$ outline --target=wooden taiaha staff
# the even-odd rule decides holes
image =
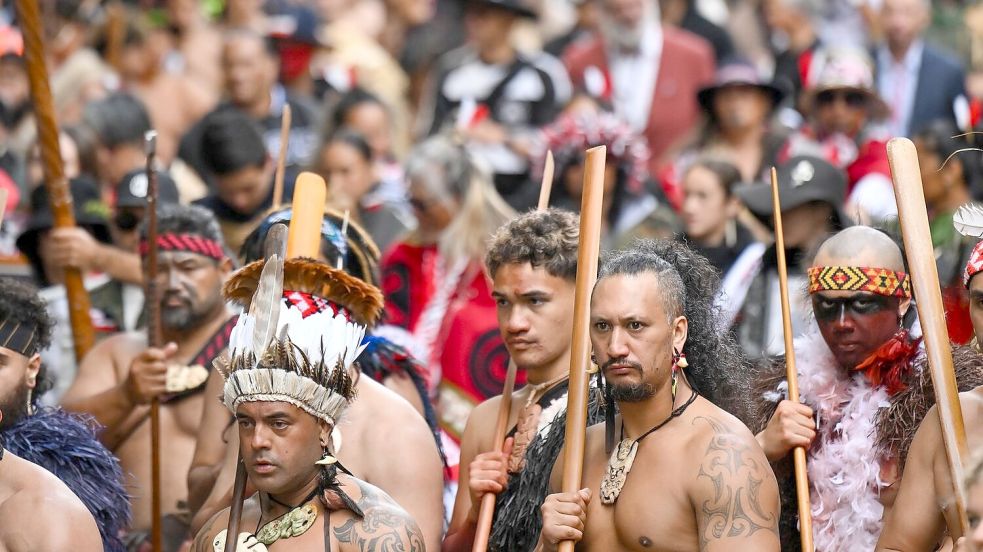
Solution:
[[[788,287],[788,278],[784,244],[780,197],[776,170],[773,166],[771,170],[771,181],[775,237],[784,335],[786,366],[786,376],[788,388],[788,400],[799,404],[798,374],[796,366]],[[800,446],[793,449],[793,459],[799,522],[801,548],[802,552],[814,552],[810,494],[807,468],[806,449]]]
[[[320,251],[321,234],[327,190],[325,180],[314,173],[304,172],[298,176],[293,194],[291,219],[286,239],[285,259],[300,257],[317,258]],[[235,552],[237,544],[246,484],[248,478],[240,451],[237,455],[237,465],[224,552]],[[273,234],[284,232],[284,225],[278,224],[272,226],[265,242],[267,249],[274,247],[280,248],[284,238]],[[266,258],[271,251],[266,251]]]
[[[25,63],[29,79],[31,100],[36,123],[43,170],[55,227],[74,227],[75,221],[69,184],[64,172],[59,142],[59,137],[48,80],[41,29],[40,15],[37,0],[16,0],[19,24],[23,37]],[[76,360],[80,361],[94,343],[94,332],[90,315],[91,303],[80,272],[77,268],[64,267],[64,284],[69,307],[69,314]]]
[[[7,197],[8,193],[6,189],[0,189],[0,223],[1,225],[4,217]]]
[[[964,477],[963,459],[968,457],[967,443],[942,301],[938,274],[930,232],[917,154],[914,144],[908,138],[893,138],[888,142],[887,149],[893,180],[901,230],[908,261],[910,275],[936,400],[950,476],[952,481],[959,526],[948,528],[954,539],[968,534],[970,528],[966,512],[966,498],[962,488]]]
[[[289,142],[289,131],[291,126],[292,114],[291,108],[289,104],[285,104],[282,110],[281,121],[280,144],[278,155],[274,182],[273,201],[273,206],[274,210],[279,209],[283,202],[284,175],[286,158]]]
[[[505,436],[508,430],[508,422],[511,410],[517,367],[514,362],[510,361],[507,371],[493,435],[493,442],[500,452],[504,452],[504,444]],[[493,522],[497,495],[491,493],[487,493],[482,496],[472,548],[472,552],[484,552],[487,548]],[[548,208],[554,170],[554,164],[552,152],[548,151],[542,179],[541,188],[537,210],[542,211]]]
[[[146,197],[146,228],[147,252],[145,258],[144,286],[148,347],[159,348],[163,346],[160,316],[160,290],[158,286],[158,224],[157,217],[158,181],[155,169],[156,143],[157,133],[149,130],[145,135],[147,192]],[[152,517],[151,534],[152,551],[157,552],[162,551],[161,475],[159,398],[153,397],[150,404],[151,472],[151,513]]]
[[[581,487],[586,434],[589,370],[591,349],[589,330],[590,298],[597,276],[602,216],[602,206],[606,152],[606,146],[598,146],[587,151],[586,156],[580,222],[571,358],[565,438],[565,449],[561,490],[565,493],[577,492]],[[573,552],[576,544],[572,541],[561,541],[558,552]]]

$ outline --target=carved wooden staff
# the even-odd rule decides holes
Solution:
[[[147,192],[146,197],[146,222],[147,250],[145,261],[144,289],[147,326],[148,347],[159,348],[163,345],[160,317],[160,290],[158,286],[158,245],[157,241],[158,229],[157,214],[158,182],[155,169],[156,141],[156,131],[148,131],[145,136]],[[153,397],[150,404],[151,467],[151,512],[152,518],[151,541],[153,552],[162,551],[160,437],[159,398]]]
[[[888,142],[887,149],[893,179],[901,229],[919,318],[923,332],[924,343],[934,389],[943,438],[959,521],[959,527],[948,527],[954,539],[969,533],[969,525],[966,513],[966,498],[962,488],[964,477],[962,459],[968,457],[966,437],[946,325],[934,252],[931,240],[920,170],[914,144],[906,138],[893,138]]]
[[[788,387],[788,400],[799,403],[798,376],[796,367],[791,316],[788,294],[788,279],[784,243],[780,198],[776,168],[771,169],[771,178],[777,261],[779,275],[786,364],[786,375]],[[805,552],[814,552],[810,495],[805,448],[800,446],[793,450],[794,471],[799,519],[801,550]]]
[[[25,62],[30,84],[31,99],[36,123],[46,187],[48,191],[54,227],[75,227],[75,221],[69,184],[64,173],[57,129],[46,69],[39,10],[37,0],[16,0],[19,23],[23,37]],[[76,360],[80,361],[94,343],[94,332],[90,315],[91,304],[79,269],[65,266],[64,279]]]
[[[564,460],[561,491],[565,493],[576,492],[581,488],[587,417],[588,370],[590,362],[591,346],[589,332],[590,298],[597,276],[606,152],[606,146],[598,146],[587,151],[581,211],[573,327]],[[571,541],[561,541],[558,552],[573,552],[575,543]]]
[[[281,123],[280,142],[275,175],[273,197],[273,210],[279,209],[283,201],[284,173],[286,158],[289,142],[289,131],[291,126],[292,114],[291,108],[289,104],[285,104],[282,110]]]
[[[285,259],[300,257],[316,258],[320,252],[321,234],[327,190],[326,182],[316,174],[305,172],[299,175],[296,181],[292,204],[292,212],[289,230],[285,240],[282,235],[284,228],[282,224],[273,225],[265,241],[265,256],[269,257],[272,252],[283,254],[281,250],[285,248]],[[247,477],[240,450],[238,458],[224,552],[235,552],[238,536]]]
[[[508,421],[511,411],[512,397],[516,376],[517,368],[514,362],[510,361],[505,379],[493,437],[493,442],[500,452],[503,451],[505,436],[508,429]],[[482,496],[472,548],[472,552],[484,552],[487,548],[493,521],[497,496],[492,493],[487,493]],[[548,206],[552,185],[554,166],[552,152],[548,150],[542,180],[538,206],[539,211],[545,210]]]

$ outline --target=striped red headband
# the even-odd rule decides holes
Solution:
[[[157,245],[159,251],[177,251],[194,253],[201,255],[220,261],[226,257],[223,247],[217,242],[199,235],[189,234],[165,233],[157,236]],[[146,240],[142,240],[140,244],[140,255],[146,255],[149,249],[148,244]]]
[[[978,273],[983,271],[983,241],[980,241],[975,245],[967,262],[964,273],[964,284],[968,289],[969,285],[970,279]]]

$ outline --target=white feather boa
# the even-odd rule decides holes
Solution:
[[[879,409],[889,406],[888,395],[883,388],[873,388],[862,374],[846,374],[837,364],[830,350],[817,330],[795,340],[795,351],[798,362],[800,399],[817,411],[819,420],[818,436],[808,453],[808,472],[810,483],[815,550],[823,552],[848,552],[874,549],[882,526],[883,506],[879,500],[880,491],[884,485],[880,478],[882,451],[875,449],[876,437],[875,422]],[[781,398],[780,394],[787,387],[765,397],[773,401]]]

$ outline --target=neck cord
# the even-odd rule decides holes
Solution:
[[[540,392],[544,393],[559,383],[569,378],[569,374],[563,374],[555,378],[539,384],[526,383],[530,389],[530,393],[525,405],[527,408],[537,401],[537,396]]]
[[[311,500],[321,492],[320,486],[317,487],[301,501],[296,507],[276,499],[272,494],[267,494],[267,496],[270,500],[279,505],[288,509],[287,512],[276,517],[271,522],[281,518],[285,516],[295,509],[305,504]],[[257,533],[262,525],[263,514],[261,513],[254,533]]]
[[[649,429],[633,441],[638,443],[644,439],[644,438],[658,430],[675,418],[680,416],[696,399],[698,396],[697,390],[692,390],[692,394],[686,402],[672,411],[670,415],[663,421]],[[621,440],[624,440],[624,423],[622,420],[621,429]]]

